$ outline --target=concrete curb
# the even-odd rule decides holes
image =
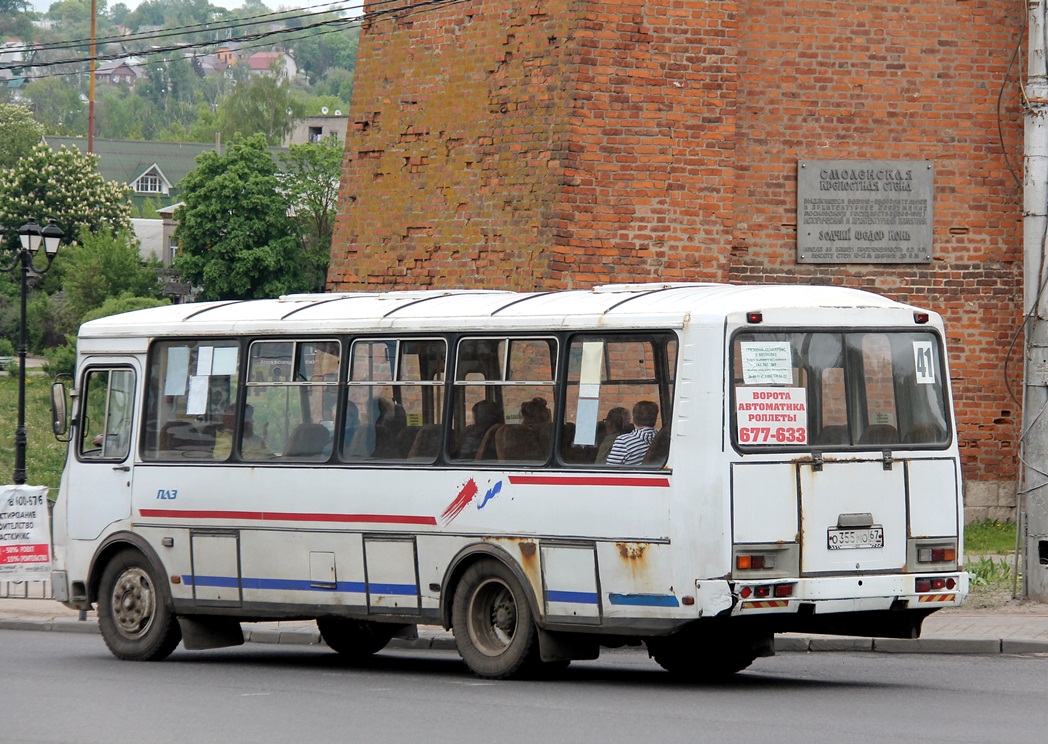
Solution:
[[[1048,654],[1048,641],[1016,639],[963,639],[923,638],[914,640],[816,636],[812,637],[787,634],[775,638],[776,653],[844,652],[868,652],[898,654],[976,654],[986,655],[1001,654],[1015,655]],[[245,624],[244,634],[246,642],[265,644],[296,645],[322,645],[319,632],[308,628],[284,629],[259,627],[253,624]],[[21,630],[67,632],[98,634],[98,627],[94,620],[81,621],[69,619],[0,619],[0,630]],[[413,640],[393,639],[388,647],[412,650],[456,650],[453,635],[445,632],[424,633]],[[643,646],[636,651],[644,653]]]

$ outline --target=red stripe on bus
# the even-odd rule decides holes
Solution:
[[[669,479],[661,477],[620,477],[586,476],[580,477],[558,476],[519,475],[517,476],[509,476],[509,483],[516,485],[544,485],[567,486],[617,486],[636,487],[640,486],[657,487],[670,487]]]
[[[379,523],[436,525],[436,517],[407,515],[351,514],[259,512],[236,511],[144,509],[140,509],[140,515],[144,518],[214,519],[232,519],[262,521],[300,521],[356,523]]]

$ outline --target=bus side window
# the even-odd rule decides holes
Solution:
[[[664,333],[630,335],[580,336],[573,338],[569,351],[567,382],[567,398],[561,430],[560,457],[563,464],[621,468],[620,464],[609,465],[607,459],[616,438],[632,435],[638,425],[633,419],[636,405],[643,401],[654,403],[658,410],[652,438],[627,467],[661,467],[668,461],[677,351],[677,337]]]
[[[239,455],[242,460],[251,462],[276,458],[316,461],[325,461],[330,458],[334,442],[338,377],[341,358],[341,344],[334,340],[283,340],[279,341],[256,341],[251,344],[248,355],[247,398],[239,430]]]
[[[446,373],[446,342],[442,339],[362,339],[354,342],[350,353],[350,370],[345,408],[342,459],[349,461],[390,462],[412,461],[417,463],[434,462],[440,454],[443,431],[444,382]]]
[[[225,460],[231,449],[227,426],[231,422],[230,411],[235,410],[238,400],[239,343],[231,339],[193,341],[163,341],[154,343],[149,354],[149,381],[141,452],[144,459],[179,461],[185,459],[208,460]]]
[[[556,338],[506,338],[464,338],[458,346],[453,403],[452,440],[450,455],[451,460],[499,461],[540,465],[549,459],[553,441],[552,413],[556,403],[555,377],[558,348]]]

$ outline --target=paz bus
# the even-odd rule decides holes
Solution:
[[[294,295],[271,300],[206,302],[149,309],[91,321],[80,328],[75,383],[55,389],[55,429],[71,442],[54,514],[54,596],[72,608],[97,608],[102,638],[117,658],[160,660],[177,648],[202,649],[240,644],[242,621],[315,620],[324,643],[349,659],[362,659],[426,624],[452,630],[461,659],[480,677],[506,678],[596,657],[603,646],[643,645],[658,664],[676,674],[704,678],[733,673],[774,652],[775,633],[796,632],[915,638],[931,611],[961,604],[969,588],[963,565],[961,477],[942,321],[938,314],[861,291],[829,286],[744,286],[672,283],[599,286],[588,290],[526,293],[470,290]]]

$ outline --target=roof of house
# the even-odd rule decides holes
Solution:
[[[215,150],[215,144],[130,140],[115,140],[94,138],[92,151],[99,156],[99,172],[107,180],[130,183],[155,165],[173,186],[177,186],[186,175],[197,167],[196,158],[203,153]],[[63,146],[76,148],[82,152],[87,152],[86,137],[45,136],[44,141],[53,148],[57,149]],[[275,160],[277,152],[287,151],[283,148],[270,147],[269,151]]]
[[[144,74],[141,69],[142,61],[139,57],[132,56],[127,58],[101,61],[96,68],[96,74],[101,75],[110,74],[123,67],[130,69],[136,76],[141,76]]]
[[[272,63],[283,58],[285,54],[278,52],[258,52],[247,58],[247,62],[252,70],[261,71],[268,71]]]

